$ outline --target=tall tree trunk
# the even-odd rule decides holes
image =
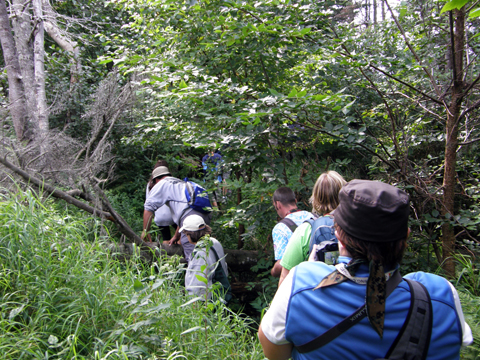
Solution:
[[[369,25],[370,19],[370,12],[369,14],[370,9],[369,8],[370,4],[370,0],[365,0],[365,24]]]
[[[13,0],[11,8],[13,13],[13,23],[14,35],[23,84],[25,95],[26,110],[28,118],[30,130],[35,131],[38,125],[35,86],[34,61],[32,36],[33,32],[32,24],[33,20],[30,11],[30,2],[25,0]]]
[[[244,244],[243,234],[245,233],[245,228],[244,224],[239,224],[238,231],[238,238],[237,249],[242,249]],[[242,195],[241,188],[238,188],[237,191],[237,205],[239,205],[242,201]],[[241,175],[241,171],[239,171],[235,174],[237,175],[237,179],[240,179]]]
[[[49,127],[48,122],[47,106],[45,88],[45,82],[44,59],[45,52],[44,45],[44,26],[42,6],[41,0],[32,0],[35,19],[34,40],[34,63],[35,85],[35,91],[37,103],[37,113],[38,125],[41,135],[47,133]]]
[[[25,96],[19,62],[14,40],[11,29],[7,10],[5,0],[0,0],[0,40],[7,72],[9,87],[9,107],[12,118],[17,139],[20,141],[24,140],[27,133],[26,130],[28,117],[25,105]]]
[[[464,82],[463,79],[463,60],[465,40],[465,8],[459,10],[455,10],[455,24],[453,24],[453,13],[450,11],[450,18],[452,35],[453,63],[453,82],[451,102],[448,109],[446,128],[445,160],[443,184],[443,215],[449,214],[454,215],[455,186],[456,182],[456,154],[458,146],[458,124],[461,107],[461,99]],[[453,227],[447,222],[442,225],[443,267],[449,277],[455,277],[455,263],[452,257],[454,253],[455,241],[455,236]]]

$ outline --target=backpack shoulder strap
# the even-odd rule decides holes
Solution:
[[[432,327],[432,306],[430,297],[428,292],[424,285],[417,281],[405,279],[410,288],[411,296],[411,302],[408,314],[405,322],[397,337],[387,353],[384,359],[401,359],[426,360],[430,342]]]
[[[282,223],[286,225],[293,233],[297,227],[296,223],[292,220],[288,218],[283,218],[277,223]]]
[[[313,246],[314,238],[314,226],[316,222],[319,218],[317,217],[311,217],[311,218],[304,221],[310,224],[312,230],[311,231],[311,235],[309,249],[307,256],[310,254]]]
[[[212,245],[210,249],[213,253],[217,263],[216,266],[214,274],[214,282],[220,282],[224,290],[224,300],[228,303],[231,299],[232,297],[231,286],[221,264],[219,260],[220,260],[218,254],[213,245]]]
[[[194,199],[191,198],[194,197],[195,193],[194,195],[193,185],[192,184],[187,177],[185,179],[184,177],[185,187],[185,193],[187,200],[187,201],[189,204],[194,202]]]
[[[346,331],[359,322],[367,316],[366,305],[364,304],[353,313],[325,332],[307,343],[300,345],[295,345],[295,347],[299,353],[308,353],[321,347],[332,341]],[[386,287],[386,296],[387,298],[400,283],[402,278],[398,269],[387,282]]]

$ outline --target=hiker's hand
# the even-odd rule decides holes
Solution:
[[[180,241],[180,236],[179,236],[176,234],[170,239],[169,244],[170,246],[174,244],[178,244],[179,239]]]
[[[317,261],[316,260],[316,254],[317,248],[317,244],[313,244],[312,250],[309,256],[308,261],[311,262]]]
[[[151,235],[147,233],[144,231],[143,230],[141,237],[142,240],[148,242],[152,242]]]

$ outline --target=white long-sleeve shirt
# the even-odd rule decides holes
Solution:
[[[185,181],[172,177],[166,177],[156,184],[149,193],[144,204],[144,209],[155,213],[157,209],[166,204],[170,209],[171,215],[175,223],[180,225],[180,219],[192,210],[189,206],[185,193]]]
[[[174,220],[173,222],[172,214],[170,208],[166,205],[159,207],[155,212],[155,214],[154,221],[157,226],[167,226],[174,225]],[[147,199],[149,195],[151,191],[151,189],[150,191],[147,184],[146,193],[146,197]]]

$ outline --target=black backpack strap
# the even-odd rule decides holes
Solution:
[[[315,233],[314,229],[314,225],[318,217],[316,218],[311,218],[305,221],[309,223],[311,227],[311,235],[310,239],[309,248],[307,256],[307,260],[312,250],[314,242]]]
[[[408,314],[405,322],[397,337],[387,353],[384,359],[397,359],[422,360],[426,359],[429,347],[432,329],[432,306],[430,297],[428,292],[424,285],[416,281],[405,279],[410,288],[411,296],[411,302]]]
[[[219,260],[220,260],[218,254],[213,245],[212,245],[210,249],[211,250],[212,250],[217,263],[214,275],[214,283],[216,282],[220,282],[224,290],[224,300],[228,303],[231,299],[232,297],[231,286],[221,264]]]
[[[366,310],[366,306],[362,305],[352,314],[316,338],[302,345],[295,345],[295,347],[299,353],[307,353],[317,349],[325,345],[333,340],[359,322],[367,316]],[[388,297],[401,282],[402,278],[398,270],[397,270],[391,278],[387,281],[386,296]]]
[[[283,218],[277,223],[282,223],[286,225],[293,233],[297,227],[296,223],[292,220],[288,218]]]

